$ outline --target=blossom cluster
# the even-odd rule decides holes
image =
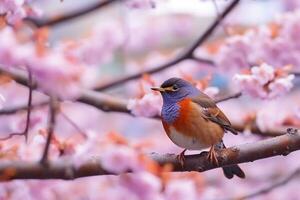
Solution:
[[[284,176],[289,172],[300,166],[299,151],[285,157],[277,157],[254,162],[242,166],[247,176],[246,180],[233,179],[229,181],[223,177],[221,169],[212,170],[202,173],[195,172],[165,173],[173,169],[170,165],[160,166],[148,156],[148,152],[169,153],[176,153],[182,150],[174,145],[163,132],[161,124],[155,121],[104,113],[93,107],[74,102],[61,102],[49,151],[49,161],[70,161],[76,170],[93,160],[101,165],[106,172],[120,174],[116,176],[101,176],[87,177],[71,181],[53,180],[19,180],[0,183],[0,199],[105,199],[119,200],[123,199],[142,200],[176,200],[217,199],[221,197],[235,199],[254,191],[253,184],[257,189],[273,182],[275,177]],[[274,98],[285,94],[293,88],[294,74],[289,74],[291,67],[298,70],[300,65],[299,12],[294,12],[283,16],[270,24],[253,29],[242,34],[228,37],[222,45],[216,56],[217,67],[207,69],[194,60],[186,60],[168,70],[152,76],[144,75],[143,80],[132,84],[132,88],[127,87],[116,95],[135,97],[129,100],[127,107],[136,116],[151,117],[159,115],[163,103],[160,93],[151,91],[150,87],[156,86],[169,77],[176,76],[187,80],[200,90],[213,98],[219,93],[219,88],[211,86],[210,77],[195,81],[195,77],[199,77],[221,68],[239,73],[233,78],[245,93],[271,101],[245,101],[241,99],[224,103],[219,106],[235,126],[235,119],[241,120],[246,128],[254,122],[261,131],[278,130],[284,125],[299,126],[299,100],[297,92],[289,94],[289,98]],[[126,23],[97,23],[88,36],[74,41],[63,42],[59,41],[48,46],[44,35],[39,36],[39,30],[27,39],[25,31],[6,27],[0,30],[0,68],[7,70],[15,68],[31,72],[39,87],[45,93],[67,99],[78,96],[82,88],[86,87],[98,73],[92,74],[88,72],[103,72],[98,67],[113,61],[119,55],[128,57],[122,58],[126,63],[122,72],[131,73],[165,63],[179,48],[176,40],[176,51],[172,43],[168,50],[149,52],[168,43],[170,38],[191,38],[194,19],[199,17],[172,14],[166,17],[161,16],[145,20],[135,17],[131,22],[126,12]],[[2,163],[9,161],[32,162],[37,163],[40,159],[45,146],[47,135],[47,118],[48,110],[38,107],[31,114],[29,138],[26,144],[23,136],[15,136],[0,143],[0,159]],[[10,24],[16,24],[23,18],[32,14],[34,7],[28,4],[34,0],[0,0],[0,13]],[[10,108],[21,104],[28,93],[26,88],[11,82],[1,86],[0,104],[5,99],[4,106]],[[26,120],[26,112],[21,112],[8,116],[1,116],[0,125],[0,135],[3,136],[23,130]],[[298,182],[291,182],[288,186],[277,189],[255,199],[297,199],[299,195]],[[225,134],[224,142],[228,146],[262,139],[252,134]],[[151,8],[155,6],[156,0],[123,0],[129,8]],[[70,116],[73,124],[62,116],[62,110]],[[35,91],[34,100],[45,97]],[[5,179],[7,174],[3,173],[0,178]],[[136,65],[128,65],[127,59]],[[288,164],[280,165],[283,161]]]
[[[22,19],[28,16],[32,16],[36,17],[41,15],[41,10],[40,10],[34,6],[28,4],[32,2],[32,0],[1,0],[0,5],[0,15],[5,16],[5,20],[10,24],[15,24],[21,22]]]
[[[288,74],[281,69],[275,69],[271,66],[264,63],[259,66],[252,67],[250,73],[242,74],[236,74],[233,79],[241,88],[243,92],[244,91],[254,97],[259,97],[263,99],[268,99],[277,97],[282,95],[290,91],[293,86],[292,82],[295,76],[292,74]]]
[[[222,44],[216,55],[216,64],[220,67],[227,70],[232,70],[232,71],[245,68],[254,65],[264,62],[274,66],[279,66],[292,65],[297,70],[300,66],[300,48],[299,50],[300,42],[299,34],[300,26],[299,20],[300,18],[300,11],[294,11],[296,12],[287,13],[279,17],[272,22],[266,25],[262,25],[254,29],[247,30],[245,33],[231,36],[225,39],[224,44]]]
[[[41,89],[49,94],[58,96],[62,98],[70,98],[79,95],[81,87],[84,85],[83,80],[86,67],[69,59],[58,51],[44,47],[40,49],[38,44],[31,42],[24,42],[19,39],[17,34],[11,28],[7,27],[0,31],[0,61],[1,67],[8,70],[12,67],[15,68],[24,69],[30,71]]]
[[[74,41],[67,41],[58,45],[56,49],[69,58],[77,62],[93,66],[100,66],[112,60],[114,54],[123,44],[125,40],[124,35],[121,30],[116,31],[116,27],[122,26],[118,23],[109,22],[111,23],[104,24],[92,30],[87,37]]]

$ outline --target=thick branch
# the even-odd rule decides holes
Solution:
[[[207,29],[194,43],[181,54],[172,60],[155,68],[147,70],[131,75],[118,79],[103,85],[96,88],[97,91],[101,91],[107,89],[120,85],[128,81],[136,79],[141,77],[145,74],[153,74],[159,72],[175,65],[186,59],[197,59],[197,61],[202,61],[211,63],[211,61],[203,60],[194,57],[193,53],[197,47],[203,44],[215,30],[221,22],[236,6],[238,4],[239,0],[233,0],[229,5],[217,18]]]
[[[26,19],[31,22],[38,27],[47,26],[54,26],[65,22],[82,16],[90,13],[99,9],[104,8],[109,5],[118,1],[120,0],[103,0],[77,11],[71,12],[62,16],[54,18],[48,19],[34,19],[32,18]]]
[[[287,134],[280,136],[253,143],[236,146],[223,150],[219,151],[218,154],[219,165],[218,166],[208,161],[206,153],[191,155],[186,156],[184,168],[183,168],[174,154],[167,154],[163,155],[155,153],[151,154],[150,157],[161,165],[172,164],[174,171],[197,171],[202,172],[213,169],[234,164],[244,163],[275,156],[283,155],[285,156],[292,152],[300,149],[300,134],[295,130],[290,130]],[[47,166],[42,165],[38,163],[15,161],[6,162],[0,163],[0,172],[2,179],[8,180],[15,179],[73,179],[83,177],[98,175],[106,175],[113,174],[102,168],[100,161],[94,158],[90,161],[88,161],[77,167],[72,162],[64,160],[64,161],[49,162]]]
[[[90,105],[99,109],[106,112],[119,112],[124,113],[131,114],[130,110],[128,110],[127,105],[127,101],[120,98],[116,98],[102,93],[94,92],[96,91],[85,90],[84,92],[83,90],[81,97],[77,99],[77,101],[85,104]]]

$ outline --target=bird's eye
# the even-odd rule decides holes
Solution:
[[[172,91],[176,91],[180,88],[176,85],[177,84],[173,85],[172,89],[174,90]]]

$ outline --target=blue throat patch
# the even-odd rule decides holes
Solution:
[[[164,103],[162,108],[161,115],[164,121],[168,123],[172,123],[176,120],[180,113],[179,114],[180,106],[176,103],[167,103],[169,104]]]

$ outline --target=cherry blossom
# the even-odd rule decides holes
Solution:
[[[160,96],[160,95],[157,94],[152,92],[144,95],[142,98],[138,99],[130,99],[127,106],[131,111],[132,113],[133,114],[137,116],[151,117],[153,116],[160,115],[160,112],[162,104],[162,100]]]
[[[213,98],[220,94],[226,96],[235,93],[238,86],[243,95],[235,100],[229,100],[218,105],[234,126],[246,130],[239,135],[225,134],[224,142],[228,147],[258,141],[265,139],[255,130],[250,131],[250,126],[263,132],[284,130],[287,126],[300,126],[299,91],[296,72],[300,71],[300,19],[299,2],[292,0],[281,1],[275,5],[282,11],[292,11],[281,14],[268,22],[260,22],[250,27],[248,23],[237,24],[237,32],[215,32],[193,52],[194,57],[211,59],[211,63],[204,63],[190,57],[157,73],[144,73],[144,70],[158,67],[171,61],[187,49],[197,40],[216,15],[215,11],[201,12],[211,1],[165,1],[166,10],[152,9],[156,7],[160,9],[159,0],[125,0],[98,8],[95,14],[84,13],[70,20],[64,20],[64,16],[82,11],[77,1],[71,2],[78,10],[59,0],[48,7],[43,1],[25,0],[0,0],[1,27],[0,32],[0,66],[2,70],[22,72],[26,75],[30,72],[38,86],[33,92],[33,100],[34,104],[48,100],[50,95],[59,97],[60,103],[48,156],[50,163],[63,162],[70,162],[75,170],[81,170],[85,163],[94,162],[102,166],[104,170],[116,175],[103,175],[79,178],[75,180],[22,180],[2,181],[14,173],[14,168],[8,168],[7,173],[1,173],[0,199],[79,199],[120,200],[124,199],[145,200],[217,199],[221,197],[225,199],[237,199],[273,182],[300,166],[299,151],[285,157],[277,157],[241,164],[247,176],[245,180],[233,179],[229,181],[224,178],[220,169],[206,171],[202,173],[194,172],[169,173],[172,169],[171,165],[162,166],[150,159],[149,153],[180,153],[182,149],[171,143],[156,117],[160,115],[162,99],[159,93],[152,91],[151,87],[159,86],[163,81],[171,77],[180,77],[190,82],[202,92]],[[49,110],[47,105],[33,107],[30,119],[28,139],[25,143],[24,136],[16,136],[0,141],[0,154],[1,166],[10,162],[39,162],[46,144]],[[2,73],[0,79],[0,109],[6,114],[1,114],[0,127],[0,137],[6,137],[12,133],[22,133],[26,124],[27,109],[7,112],[19,106],[27,106],[28,88]],[[129,113],[106,112],[92,105],[76,101],[77,97],[97,84],[105,84],[107,80],[112,80],[141,73],[143,78],[123,82],[111,90],[91,92],[109,95],[124,102],[128,101],[127,106],[121,108]],[[291,182],[283,186],[255,199],[296,199],[300,196],[297,183]],[[35,26],[27,17],[38,20],[62,20],[57,24],[41,28]],[[252,13],[239,13],[240,4],[235,10],[238,17],[254,19]],[[49,13],[49,18],[40,15],[45,12]],[[70,121],[63,117],[63,113],[70,117]],[[230,23],[225,28],[234,29]],[[194,11],[188,11],[191,4]],[[188,151],[187,154],[200,153]]]
[[[161,193],[162,187],[162,183],[160,179],[154,175],[148,172],[139,172],[135,174],[137,175],[125,175],[121,176],[120,183],[123,186],[128,189],[131,193],[135,194],[138,198],[139,199],[152,200],[163,200],[162,194]]]
[[[32,74],[38,83],[39,87],[43,90],[47,92],[52,95],[56,95],[62,98],[71,98],[75,97],[80,94],[80,91],[83,86],[84,85],[82,81],[85,76],[85,67],[82,65],[73,62],[63,55],[58,52],[54,50],[49,49],[43,54],[37,52],[35,47],[33,43],[21,43],[18,39],[16,34],[14,34],[12,28],[6,28],[1,30],[0,34],[2,42],[0,46],[0,55],[2,67],[9,69],[9,67],[24,69],[25,65]],[[54,84],[57,84],[57,87],[54,87]]]
[[[247,56],[252,54],[249,53],[252,52],[252,43],[251,45],[253,32],[248,32],[247,34],[240,36],[241,35],[233,36],[232,37],[227,39],[220,49],[216,57],[216,64],[221,67],[225,70],[236,70],[245,67],[249,66],[249,64],[252,60]]]
[[[39,16],[41,15],[41,11],[37,8],[34,6],[30,6],[29,8],[29,3],[33,0],[2,0],[0,3],[0,14],[3,15],[9,24],[13,24],[21,22],[22,19],[28,16]]]
[[[194,182],[190,180],[174,180],[170,182],[167,184],[165,193],[166,197],[166,200],[185,200],[183,199],[196,200],[197,198],[197,191],[196,186]]]
[[[251,29],[240,35],[234,35],[225,39],[225,42],[221,46],[215,57],[216,57],[216,64],[224,69],[232,70],[233,69],[241,69],[264,62],[274,66],[278,66],[291,65],[296,68],[300,67],[299,53],[300,40],[297,33],[299,29],[299,20],[300,15],[298,10],[290,13],[284,14],[277,18],[271,23],[262,25],[254,29]]]
[[[135,150],[125,146],[120,145],[118,146],[112,146],[105,149],[101,156],[101,162],[104,168],[114,173],[120,173],[135,169],[139,167],[138,155]]]
[[[91,32],[87,37],[75,42],[76,41],[70,41],[58,47],[57,48],[70,58],[83,63],[94,66],[98,66],[106,63],[112,60],[114,54],[116,50],[120,48],[124,42],[125,39],[121,29],[116,31],[116,27],[120,27],[121,24],[112,22],[104,24],[100,27],[93,30]]]
[[[257,66],[252,67],[250,74],[238,74],[234,76],[234,81],[240,86],[242,90],[254,97],[259,97],[263,99],[274,98],[284,94],[290,90],[293,86],[292,80],[294,79],[294,75],[278,74],[275,69],[271,66],[264,63],[263,65]]]

